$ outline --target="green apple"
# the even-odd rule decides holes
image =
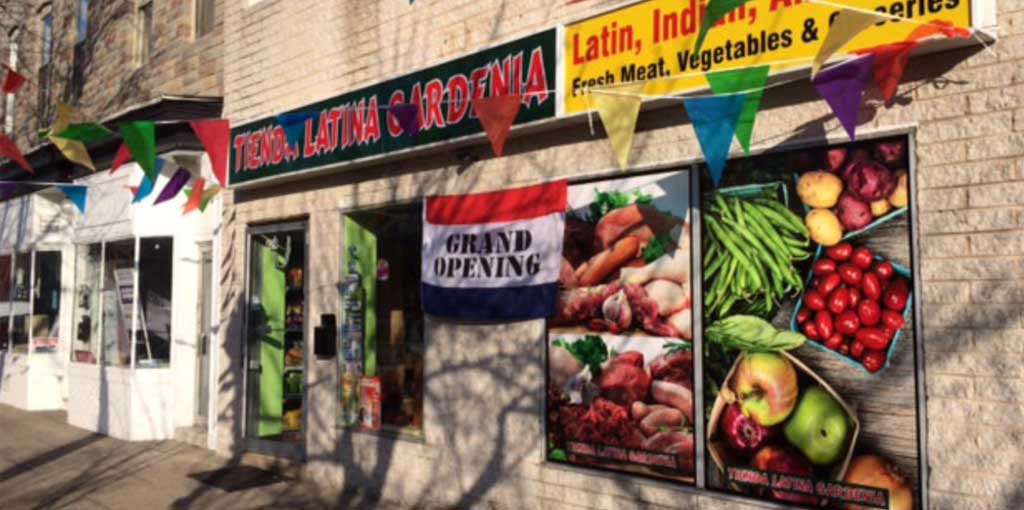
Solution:
[[[799,449],[814,465],[823,466],[832,464],[841,457],[846,448],[851,426],[850,421],[845,410],[830,393],[818,386],[813,386],[805,390],[795,411],[784,427],[784,434],[788,441]]]
[[[746,353],[737,366],[733,382],[734,390],[740,402],[741,411],[762,426],[771,427],[784,421],[794,409],[799,391],[796,372],[791,362],[782,355],[771,352],[764,353]]]

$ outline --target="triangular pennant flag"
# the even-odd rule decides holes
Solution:
[[[204,212],[214,197],[221,192],[222,188],[218,186],[214,186],[202,193],[202,202],[200,207],[200,211]]]
[[[74,112],[74,108],[62,101],[58,100],[57,103],[55,120],[46,136],[55,133],[59,133],[65,130],[70,125]]]
[[[839,13],[829,28],[826,36],[813,61],[811,75],[812,79],[816,76],[825,62],[842,47],[860,33],[875,23],[888,19],[877,14],[843,8]]]
[[[713,183],[716,188],[721,180],[732,139],[736,130],[737,123],[746,100],[746,94],[733,94],[728,95],[682,99],[683,103],[695,131],[706,161],[711,173]]]
[[[917,27],[907,36],[907,41],[915,41],[939,34],[942,34],[949,38],[971,38],[971,29],[958,27],[951,22],[946,20],[933,20]]]
[[[188,196],[188,199],[183,210],[183,214],[187,214],[200,208],[202,204],[202,196],[206,182],[204,178],[198,176],[192,188],[185,191]]]
[[[73,202],[80,213],[84,214],[86,209],[87,195],[87,186],[81,185],[57,185],[56,188],[63,192],[66,197]]]
[[[693,54],[699,54],[708,31],[719,21],[731,11],[751,0],[710,0],[707,5],[702,16],[701,24]]]
[[[753,127],[760,105],[763,94],[763,90],[769,71],[770,65],[753,67],[710,73],[706,75],[714,94],[719,95],[743,92],[747,95],[737,123],[735,135],[744,152],[749,152]]]
[[[849,136],[851,140],[855,139],[855,133],[857,117],[862,101],[862,95],[870,76],[874,55],[868,55],[852,61],[825,70],[818,74],[813,81],[815,88],[821,96],[829,105]]]
[[[85,146],[82,142],[75,140],[71,140],[51,135],[48,138],[54,145],[68,160],[95,171],[95,167]]]
[[[419,108],[414,104],[399,103],[389,106],[388,110],[395,118],[401,127],[404,134],[411,137],[415,137],[420,132],[419,113]]]
[[[284,130],[287,143],[291,146],[297,143],[301,146],[304,139],[305,124],[307,120],[316,118],[319,114],[309,111],[300,111],[298,112],[284,113],[276,115],[278,122]]]
[[[857,51],[858,54],[874,54],[873,71],[874,81],[881,91],[886,104],[890,106],[912,52],[919,43],[915,41],[905,41]]]
[[[0,182],[0,200],[6,200],[15,194],[19,187],[19,183],[9,182]]]
[[[22,75],[7,65],[2,65],[6,72],[2,85],[2,92],[6,94],[14,94],[22,87],[27,80],[25,76]]]
[[[591,91],[592,100],[598,112],[618,162],[620,169],[627,169],[629,154],[633,141],[636,123],[642,101],[640,95],[645,88],[645,83],[635,83],[628,86],[619,87],[607,92],[596,90]]]
[[[132,159],[130,151],[127,145],[122,142],[117,151],[114,158],[111,168],[110,172],[111,174],[115,173],[120,166]]]
[[[158,196],[154,204],[154,205],[163,203],[174,198],[188,182],[191,176],[191,174],[185,168],[179,168],[172,176]]]
[[[228,119],[210,119],[208,120],[194,121],[190,122],[191,127],[201,142],[210,159],[214,176],[222,187],[227,185],[227,171],[229,151],[230,123]]]
[[[502,157],[504,144],[522,104],[522,96],[517,94],[473,98],[473,108],[490,141],[496,157]]]
[[[67,128],[60,132],[56,132],[52,135],[54,136],[70,140],[76,140],[87,144],[103,140],[113,135],[113,132],[98,123],[71,123]]]
[[[132,203],[138,203],[150,195],[154,190],[156,181],[162,170],[166,160],[158,157],[155,164],[155,174],[151,177],[147,174],[145,174],[137,189],[133,189],[134,197]]]
[[[119,125],[119,129],[125,144],[127,145],[133,157],[150,179],[155,181],[158,173],[155,143],[155,124],[151,121],[131,121]]]
[[[34,175],[34,170],[28,162],[14,141],[9,138],[6,134],[0,133],[0,156],[6,157],[20,166],[30,173]]]

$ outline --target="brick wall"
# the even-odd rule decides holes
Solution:
[[[137,0],[91,1],[88,16],[89,35],[83,46],[84,66],[81,93],[76,99],[71,88],[75,48],[78,39],[78,0],[56,0],[49,2],[34,0],[8,0],[0,10],[0,59],[7,64],[11,31],[18,26],[18,69],[31,80],[16,96],[16,115],[14,131],[23,150],[40,143],[35,130],[48,126],[57,98],[73,104],[81,111],[82,119],[97,120],[164,95],[220,96],[222,92],[223,14],[225,1],[217,0],[215,24],[212,31],[201,37],[194,36],[194,0],[153,0],[153,43],[150,62],[142,66],[136,65],[136,16]],[[53,66],[51,92],[40,104],[39,76],[42,54],[42,19],[48,3],[54,19]]]
[[[871,102],[862,113],[861,134],[912,126],[916,142],[924,342],[925,352],[931,509],[1017,509],[1024,503],[1024,261],[1024,1],[998,1],[1000,41],[991,54],[977,47],[913,59],[896,105],[888,109]],[[513,508],[760,508],[626,476],[545,465],[541,421],[543,323],[538,321],[484,328],[433,322],[428,328],[425,444],[340,432],[332,426],[336,410],[337,371],[332,363],[310,361],[307,451],[310,473],[327,483],[375,487],[387,498],[416,503]],[[225,113],[238,123],[286,110],[622,3],[593,1],[570,5],[550,0],[424,0],[340,1],[226,0]],[[224,312],[227,342],[222,350],[222,381],[238,380],[240,369],[246,224],[309,216],[312,276],[309,317],[338,310],[340,212],[444,193],[496,189],[552,178],[614,173],[615,162],[604,136],[591,137],[584,124],[571,123],[543,135],[512,135],[503,158],[493,159],[484,141],[470,150],[483,158],[468,166],[444,149],[408,160],[329,173],[314,179],[226,197]],[[767,91],[754,142],[764,149],[795,139],[843,138],[842,129],[808,83]],[[631,160],[636,167],[699,159],[702,152],[677,107],[642,112]],[[225,384],[220,395],[220,445],[225,453],[237,445],[242,397],[240,384]]]

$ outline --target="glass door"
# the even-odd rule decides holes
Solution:
[[[197,393],[194,424],[206,428],[208,419],[209,393],[209,356],[211,332],[211,311],[213,280],[212,246],[208,243],[202,243],[200,247],[199,267],[200,281],[198,297],[198,323],[196,383]]]
[[[305,223],[252,228],[249,237],[249,280],[247,300],[247,364],[246,433],[252,447],[271,454],[288,455],[300,452],[304,442],[304,386],[306,279],[306,242]],[[281,448],[279,444],[294,445],[295,449]]]

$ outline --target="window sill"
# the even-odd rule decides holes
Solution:
[[[341,433],[353,433],[386,439],[398,440],[422,445],[426,445],[424,433],[422,428],[404,427],[391,426],[382,424],[380,429],[376,431],[362,429],[357,426],[352,426],[336,425],[336,429]]]

